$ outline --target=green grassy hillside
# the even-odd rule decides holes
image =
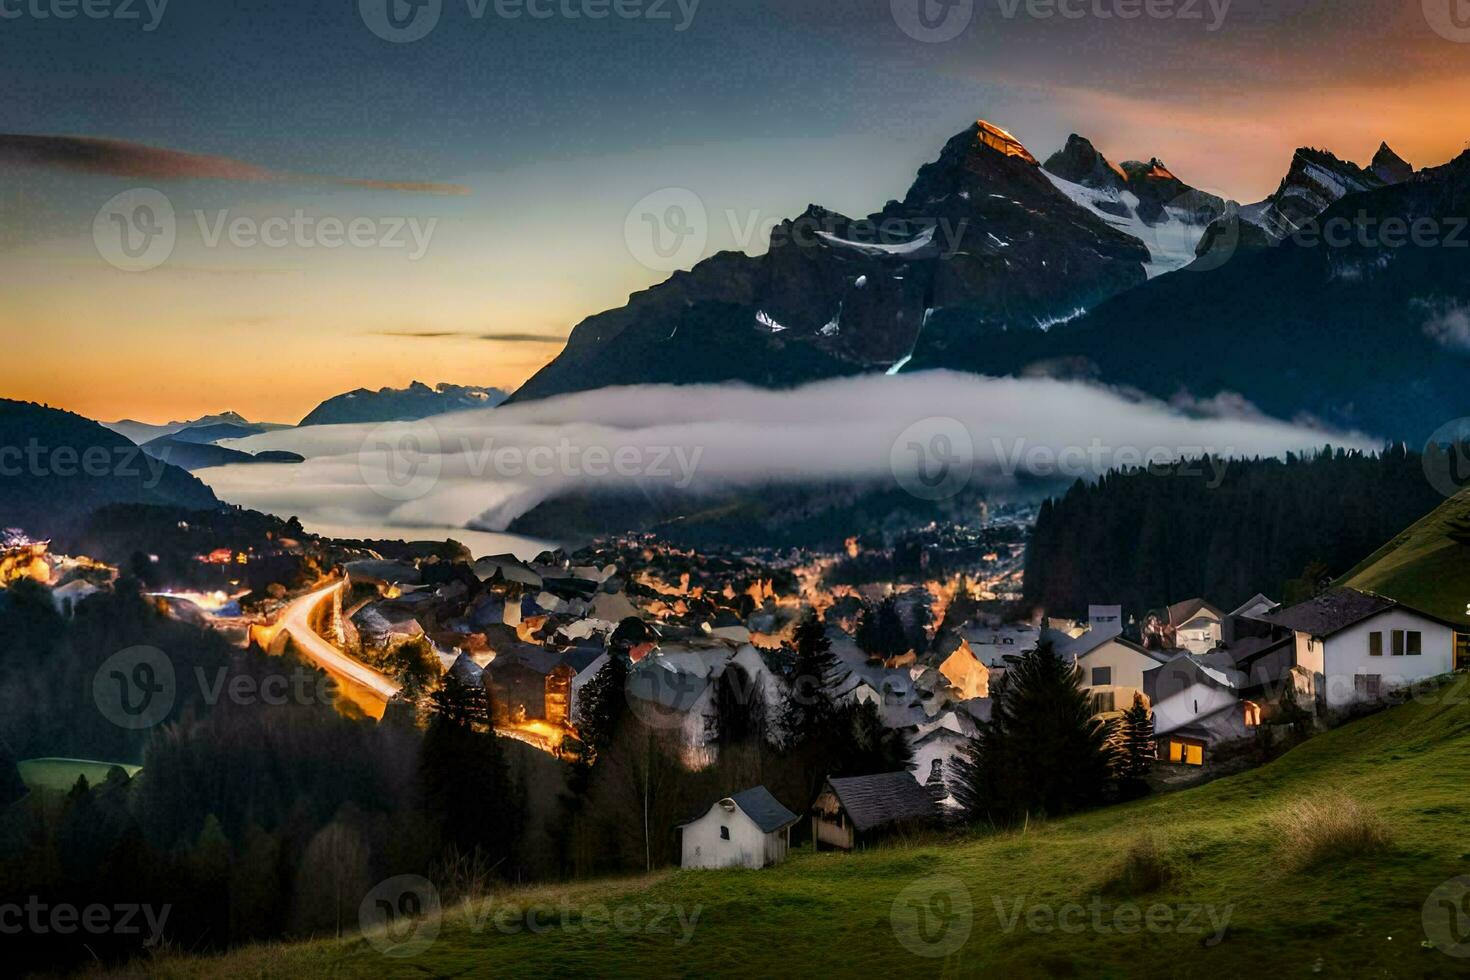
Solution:
[[[1320,735],[1263,768],[1187,790],[1000,835],[965,836],[853,854],[803,852],[781,867],[757,872],[669,872],[645,878],[510,893],[497,899],[515,905],[511,914],[475,925],[473,907],[446,908],[437,941],[410,958],[387,958],[363,938],[252,948],[218,959],[159,959],[138,966],[152,976],[743,976],[822,974],[835,977],[954,976],[1434,976],[1462,972],[1469,964],[1427,944],[1422,910],[1435,887],[1470,870],[1470,676],[1435,694]],[[1391,839],[1384,851],[1353,850],[1313,867],[1298,868],[1302,850],[1276,823],[1294,802],[1323,793],[1342,793],[1374,809]],[[1152,834],[1174,874],[1171,881],[1133,896],[1113,884],[1124,856],[1146,831]],[[687,943],[672,911],[655,931],[635,926],[666,907],[699,916]],[[1137,925],[1152,906],[1165,906],[1188,927],[1164,926],[1163,913],[1154,909],[1155,931]],[[1044,911],[1077,903],[1065,931],[1050,925]],[[546,931],[534,935],[524,928],[524,907],[539,907]],[[589,931],[605,910],[624,916],[624,927]],[[965,943],[947,957],[917,956],[959,939]],[[916,931],[914,902],[935,914]],[[1228,914],[1228,928],[1217,943],[1215,926]]]
[[[1465,490],[1448,500],[1376,551],[1344,576],[1342,584],[1394,598],[1410,606],[1455,623],[1470,624],[1467,606],[1470,602],[1470,490]]]
[[[22,779],[28,788],[68,792],[74,787],[79,777],[86,776],[89,785],[95,786],[105,781],[112,768],[121,768],[131,778],[141,770],[137,765],[70,759],[45,758],[22,761],[16,764]]]

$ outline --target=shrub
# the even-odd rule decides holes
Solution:
[[[1144,836],[1135,841],[1120,864],[1105,882],[1102,889],[1105,893],[1132,896],[1145,895],[1159,890],[1175,878],[1175,869],[1152,836]]]
[[[1375,811],[1356,799],[1340,793],[1328,793],[1295,801],[1272,819],[1272,825],[1279,835],[1285,865],[1294,870],[1306,870],[1328,862],[1386,850],[1390,842],[1388,830]]]

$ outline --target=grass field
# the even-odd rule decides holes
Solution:
[[[1457,542],[1449,536],[1451,531],[1470,532],[1470,489],[1450,499],[1380,548],[1343,577],[1341,584],[1397,599],[1412,607],[1457,624],[1470,624],[1467,606],[1470,601],[1470,545]]]
[[[780,868],[761,871],[685,872],[506,893],[485,917],[482,906],[445,908],[436,941],[410,958],[387,957],[363,938],[250,948],[216,959],[162,957],[137,965],[138,972],[161,977],[598,976],[775,976],[821,974],[834,977],[963,976],[1133,977],[1436,976],[1470,973],[1470,959],[1457,959],[1429,943],[1423,909],[1436,886],[1470,871],[1470,676],[1435,694],[1318,736],[1262,768],[1188,790],[997,835],[958,836],[848,855],[802,852]],[[1292,826],[1305,800],[1333,798],[1349,797],[1373,815],[1389,839],[1380,850],[1346,836],[1315,866]],[[1114,884],[1125,855],[1146,835],[1152,837],[1166,866],[1152,869],[1164,882],[1147,894],[1129,895]],[[524,907],[541,908],[539,935],[525,928]],[[605,925],[604,908],[622,928]],[[1470,905],[1459,925],[1470,930]],[[1066,915],[1063,928],[1047,912]],[[654,930],[649,920],[668,909]]]
[[[85,776],[92,787],[105,781],[108,773],[114,767],[122,768],[130,777],[140,771],[140,766],[86,760],[43,758],[23,761],[16,763],[23,781],[30,790],[44,789],[65,792],[71,790],[80,776]]]

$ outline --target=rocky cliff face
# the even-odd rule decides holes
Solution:
[[[759,258],[731,252],[717,255],[632,298],[625,307],[589,318],[574,330],[565,351],[517,392],[515,401],[618,384],[736,380],[778,387],[817,378],[895,368],[910,354],[924,331],[936,331],[953,343],[973,344],[992,331],[1035,329],[1145,281],[1149,249],[1058,190],[1026,148],[1001,128],[981,120],[949,140],[936,160],[922,167],[906,196],[865,218],[853,219],[814,205],[773,230],[769,251]]]

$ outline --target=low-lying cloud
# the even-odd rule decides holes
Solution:
[[[1221,414],[1188,412],[1093,385],[1047,379],[996,379],[939,371],[889,377],[869,376],[817,383],[782,392],[732,385],[613,388],[405,423],[323,426],[277,431],[227,443],[245,451],[288,450],[308,457],[303,464],[223,467],[199,473],[227,501],[323,524],[380,527],[397,538],[427,526],[499,531],[538,505],[564,493],[602,489],[697,492],[817,481],[894,482],[929,500],[969,485],[1005,488],[1024,475],[1066,478],[1095,475],[1112,468],[1210,456],[1272,456],[1333,444],[1371,450],[1372,440],[1243,413],[1235,402]]]

